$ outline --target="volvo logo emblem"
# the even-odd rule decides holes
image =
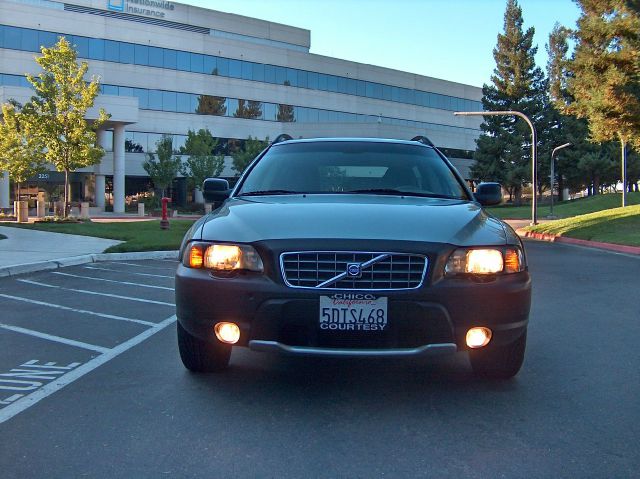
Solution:
[[[360,278],[362,274],[361,264],[359,263],[349,263],[348,262],[346,271],[348,276],[351,278]]]

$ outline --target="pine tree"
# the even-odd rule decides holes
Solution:
[[[513,110],[522,112],[537,124],[544,106],[544,95],[546,84],[542,70],[535,66],[534,56],[538,50],[533,45],[534,28],[530,28],[523,32],[522,10],[516,0],[508,0],[504,18],[504,33],[498,35],[497,44],[493,51],[496,67],[492,76],[490,85],[483,85],[483,108],[487,111]],[[529,127],[524,121],[508,116],[486,116],[481,126],[483,134],[477,141],[477,148],[474,157],[476,161],[471,173],[478,179],[500,181],[508,190],[511,198],[519,202],[523,185],[529,181],[531,138]]]
[[[626,144],[640,151],[640,37],[640,7],[637,1],[621,0],[576,0],[582,11],[577,23],[578,27],[572,34],[576,44],[572,58],[566,64],[567,72],[567,89],[571,97],[558,101],[560,108],[569,113],[588,120],[590,139],[597,143],[618,140],[622,146],[622,162],[624,171]],[[625,204],[625,195],[623,194],[623,207]]]

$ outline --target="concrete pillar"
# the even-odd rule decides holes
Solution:
[[[105,175],[99,174],[95,174],[95,198],[96,206],[104,209],[105,205]]]
[[[203,194],[201,190],[196,188],[194,191],[194,202],[200,204],[204,203],[204,199]]]
[[[125,129],[123,124],[117,124],[114,128],[114,134],[113,157],[114,164],[113,173],[113,209],[114,213],[124,213],[125,209]]]
[[[10,195],[9,174],[7,171],[3,171],[3,175],[0,179],[0,208],[10,208]]]
[[[46,202],[42,200],[38,200],[37,203],[37,215],[36,213],[37,218],[45,218]]]
[[[145,204],[143,203],[138,203],[138,216],[144,217],[145,215]]]
[[[89,203],[90,202],[81,202],[80,213],[80,217],[83,218],[90,218]]]

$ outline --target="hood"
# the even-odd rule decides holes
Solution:
[[[461,246],[505,244],[506,238],[502,222],[483,211],[477,204],[465,201],[427,198],[372,195],[287,195],[229,199],[221,208],[210,215],[202,230],[202,240],[249,243],[261,240],[280,239],[356,239],[421,241],[451,244]]]

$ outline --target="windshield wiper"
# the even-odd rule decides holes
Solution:
[[[286,190],[258,190],[256,191],[251,191],[238,194],[237,196],[251,196],[272,195],[281,195],[298,194],[302,194],[302,192]]]
[[[461,199],[453,196],[440,194],[420,192],[404,191],[394,189],[378,188],[372,189],[362,189],[346,191],[342,192],[348,194],[374,194],[387,195],[410,196],[433,198],[454,199]]]

